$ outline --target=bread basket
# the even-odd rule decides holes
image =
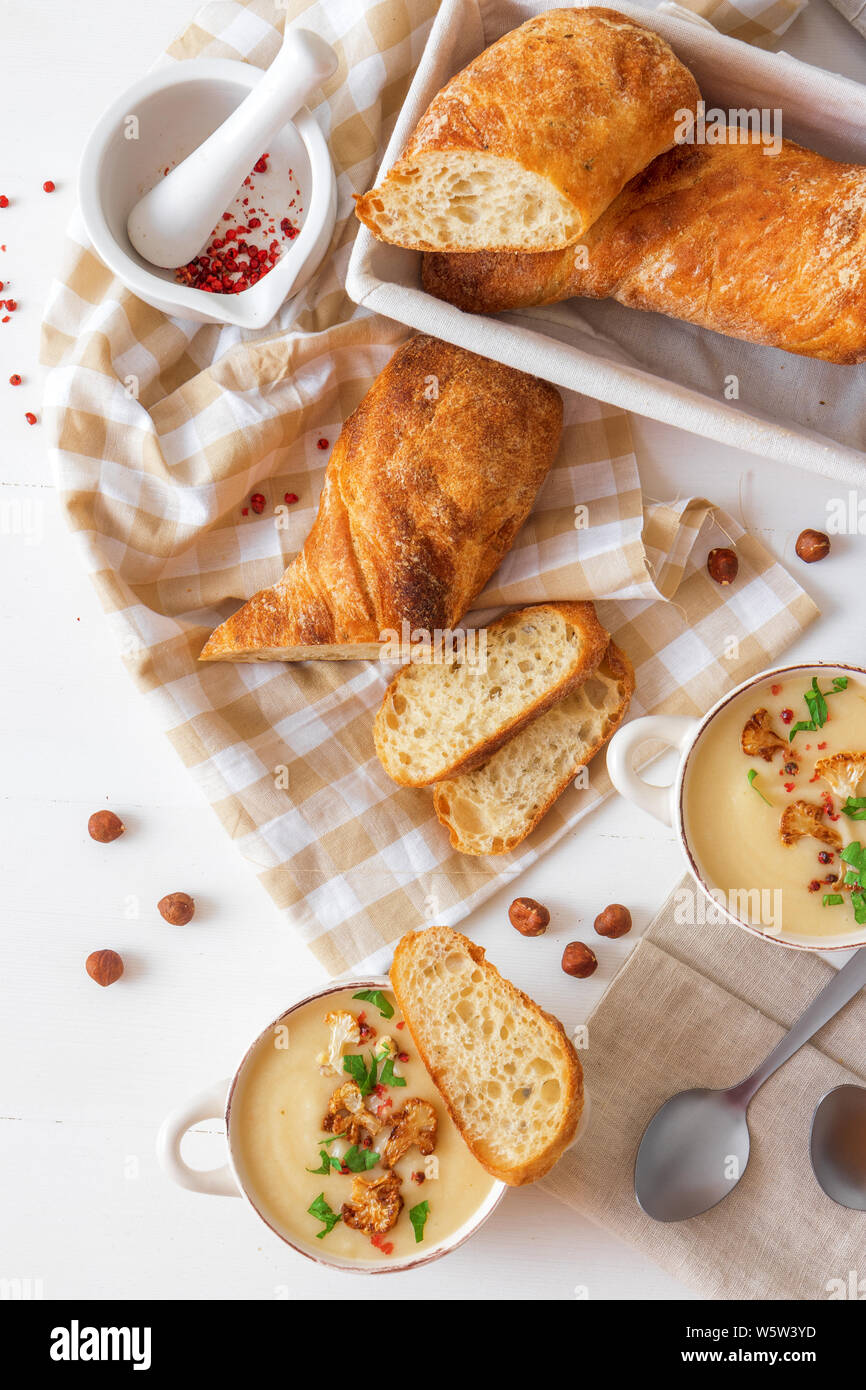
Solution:
[[[862,480],[866,446],[866,416],[861,407],[866,385],[866,366],[839,366],[741,342],[656,314],[641,313],[611,301],[571,300],[559,305],[492,317],[469,315],[422,292],[419,254],[381,243],[361,226],[349,265],[347,289],[355,301],[378,313],[604,401],[748,451],[804,467],[848,483]],[[783,135],[834,159],[866,163],[866,87],[781,54],[768,53],[679,18],[623,3],[614,7],[659,32],[695,75],[708,107],[781,110]],[[500,35],[550,6],[531,0],[444,0],[382,163],[383,172],[391,166],[430,100],[449,77]]]

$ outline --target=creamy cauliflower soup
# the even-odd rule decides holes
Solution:
[[[684,780],[684,829],[702,875],[734,914],[771,934],[816,939],[848,932],[862,934],[866,916],[866,898],[859,886],[866,883],[866,687],[861,676],[831,668],[799,671],[753,686],[729,702],[710,722],[692,752]]]
[[[294,1243],[310,1250],[366,1263],[426,1254],[470,1220],[496,1183],[463,1142],[417,1052],[390,991],[368,990],[366,999],[349,989],[333,992],[291,1011],[257,1042],[242,1066],[231,1100],[229,1119],[233,1157],[245,1189],[264,1220]]]

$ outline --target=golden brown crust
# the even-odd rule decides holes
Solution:
[[[471,312],[489,312],[554,302],[573,296],[612,297],[631,307],[660,312],[737,338],[845,365],[866,361],[866,167],[832,161],[785,140],[778,155],[765,154],[761,144],[677,145],[632,181],[576,247],[544,254],[426,255],[421,278],[427,291]]]
[[[455,1125],[475,1157],[489,1173],[510,1186],[525,1185],[544,1176],[574,1139],[583,1109],[583,1073],[579,1058],[561,1023],[499,972],[485,957],[485,950],[450,927],[432,927],[420,932],[407,933],[398,942],[390,971],[390,977],[399,1008],[423,1063],[431,1076]],[[493,1163],[467,1132],[464,1118],[455,1107],[449,1094],[448,1077],[432,1061],[414,1009],[414,999],[405,991],[402,976],[404,958],[409,956],[421,938],[425,938],[424,949],[440,944],[444,949],[456,947],[467,952],[476,965],[498,977],[507,994],[531,1010],[552,1029],[562,1050],[563,1064],[560,1079],[566,1087],[563,1118],[557,1136],[531,1161],[516,1167],[504,1168]]]
[[[209,637],[200,660],[304,659],[326,648],[326,656],[375,656],[390,629],[400,638],[402,621],[430,633],[454,627],[492,575],[527,516],[559,446],[563,401],[554,387],[534,377],[422,334],[399,348],[343,428],[327,467],[317,517],[303,548],[276,585],[258,593]]]
[[[434,98],[388,177],[400,178],[424,154],[474,150],[511,161],[549,181],[581,214],[578,235],[596,219],[634,174],[675,142],[676,111],[695,108],[700,93],[693,78],[660,35],[617,11],[601,7],[555,9],[535,17],[495,42],[451,79]],[[377,218],[376,188],[356,200],[356,214],[379,238],[392,240]]]
[[[501,849],[487,850],[472,847],[461,840],[459,830],[451,821],[445,808],[444,783],[433,786],[434,809],[440,822],[448,830],[451,845],[462,853],[476,855],[510,852],[528,837],[571,783],[577,771],[577,767],[573,767],[552,792],[527,825],[517,833],[503,841]],[[623,693],[621,705],[609,719],[607,731],[589,750],[584,752],[580,763],[585,766],[608,743],[626,716],[635,687],[635,674],[630,658],[611,640],[599,669],[622,685]]]

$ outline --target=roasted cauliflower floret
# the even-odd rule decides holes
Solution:
[[[841,752],[816,760],[815,771],[830,787],[834,794],[843,801],[856,797],[859,785],[866,777],[866,752]]]
[[[842,838],[837,830],[824,824],[825,807],[820,804],[798,800],[788,805],[782,813],[779,826],[782,843],[787,846],[792,845],[805,836],[810,836],[838,850],[842,849]]]
[[[385,1167],[391,1168],[414,1146],[425,1156],[432,1153],[436,1143],[438,1123],[435,1109],[428,1101],[411,1097],[393,1118],[393,1126],[384,1149],[382,1161]]]
[[[777,751],[785,750],[787,746],[784,739],[773,730],[771,717],[766,708],[758,708],[744,725],[741,737],[741,747],[748,756],[757,756],[771,763]]]
[[[338,1135],[346,1135],[351,1144],[369,1148],[369,1143],[383,1127],[383,1122],[367,1108],[359,1087],[352,1079],[335,1090],[330,1099],[327,1113],[322,1120],[322,1128],[327,1132]]]
[[[395,1057],[398,1051],[397,1043],[390,1036],[386,1035],[379,1039],[378,1047],[379,1055],[386,1055],[391,1058]]]
[[[324,1074],[342,1075],[342,1060],[344,1048],[348,1045],[357,1045],[360,1041],[360,1030],[357,1021],[351,1013],[345,1010],[327,1013],[324,1020],[330,1030],[328,1050],[317,1057],[317,1062]]]
[[[403,1206],[403,1198],[399,1191],[403,1180],[396,1174],[392,1172],[370,1181],[358,1176],[353,1180],[351,1193],[352,1201],[342,1205],[342,1218],[346,1225],[370,1235],[386,1232],[395,1225]]]

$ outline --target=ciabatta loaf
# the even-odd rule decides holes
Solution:
[[[435,927],[405,935],[397,945],[390,975],[397,1001],[419,1053],[467,1145],[486,1169],[508,1185],[519,1186],[544,1176],[575,1136],[583,1105],[582,1069],[576,1053],[560,1024],[486,962],[484,950],[451,928]]]
[[[212,634],[201,653],[201,660],[263,661],[378,657],[384,644],[401,642],[404,624],[432,635],[453,628],[492,575],[527,516],[556,453],[562,428],[562,400],[554,387],[531,376],[422,334],[397,351],[343,427],[327,467],[316,520],[303,548],[274,587],[258,592]]]
[[[612,9],[594,7],[553,10],[531,19],[493,44],[446,84],[425,112],[404,152],[381,184],[356,200],[357,215],[380,239],[420,250],[469,251],[483,249],[541,250],[569,245],[581,236],[632,176],[675,141],[676,112],[695,107],[700,94],[693,78],[658,34]]]
[[[514,848],[531,832],[577,774],[608,741],[625,717],[634,688],[634,673],[630,661],[613,642],[600,665],[582,684],[508,741],[480,768],[439,783],[433,788],[434,806],[439,821],[449,829],[451,844],[462,853],[478,855],[501,854]]]
[[[574,296],[611,297],[630,307],[663,313],[733,337],[840,364],[866,362],[866,167],[835,162],[786,140],[775,156],[760,144],[678,145],[633,179],[582,240],[579,257],[571,250],[534,255],[425,255],[422,276],[425,290],[468,311],[488,313],[555,302]]]
[[[423,786],[468,770],[487,760],[504,742],[597,669],[608,646],[609,636],[598,620],[590,602],[540,604],[507,614],[486,628],[486,646],[474,661],[463,657],[429,663],[410,663],[402,668],[388,687],[373,725],[377,755],[391,778],[402,785]]]

